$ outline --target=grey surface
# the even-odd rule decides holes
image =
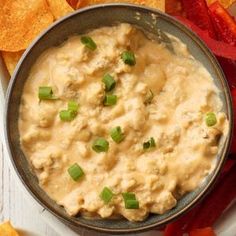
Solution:
[[[159,28],[181,39],[188,47],[192,55],[197,59],[202,62],[207,69],[211,74],[216,84],[222,92],[221,98],[224,105],[223,110],[230,119],[230,127],[232,122],[231,102],[230,101],[228,88],[223,75],[215,59],[203,43],[192,33],[179,23],[162,13],[142,7],[133,6],[125,4],[120,5],[114,4],[105,6],[87,8],[72,14],[72,15],[61,20],[48,29],[47,32],[40,36],[25,53],[21,60],[10,84],[7,99],[7,103],[12,105],[7,107],[6,120],[6,135],[12,160],[18,174],[30,192],[44,207],[48,209],[66,223],[75,228],[79,226],[84,226],[104,231],[112,231],[112,234],[120,232],[128,232],[146,230],[168,222],[176,217],[197,202],[211,185],[214,181],[224,161],[229,144],[230,135],[227,137],[225,142],[220,144],[222,145],[217,157],[217,167],[200,188],[182,198],[176,207],[163,215],[155,215],[151,214],[146,221],[137,223],[128,222],[126,219],[116,220],[87,220],[81,217],[70,217],[65,213],[64,209],[60,207],[46,195],[39,186],[36,178],[32,172],[25,157],[20,148],[17,122],[19,114],[18,110],[23,86],[31,67],[40,54],[48,48],[58,45],[67,39],[69,36],[83,33],[90,29],[96,28],[101,26],[114,24],[118,22],[127,22],[138,26],[155,34]]]

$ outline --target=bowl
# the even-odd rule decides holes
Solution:
[[[232,132],[232,106],[229,88],[223,73],[215,57],[203,42],[192,32],[182,24],[169,16],[157,10],[141,6],[126,4],[106,4],[86,8],[77,11],[56,22],[39,36],[26,51],[18,64],[9,86],[7,94],[5,117],[5,134],[8,150],[16,172],[27,189],[36,200],[44,207],[66,224],[76,230],[82,227],[90,229],[114,234],[123,233],[131,233],[148,230],[153,228],[162,226],[177,218],[190,209],[211,189],[220,172],[228,153]],[[41,53],[53,46],[59,45],[72,35],[84,33],[90,29],[112,25],[119,22],[126,22],[137,26],[154,34],[161,30],[171,34],[178,38],[188,46],[189,50],[193,57],[201,62],[211,75],[216,85],[220,91],[220,95],[223,105],[222,111],[226,114],[229,120],[229,132],[224,141],[221,141],[219,151],[217,155],[217,163],[214,170],[196,190],[187,194],[179,200],[175,208],[161,215],[150,214],[148,218],[142,222],[130,222],[124,219],[100,219],[88,220],[80,216],[72,217],[66,214],[65,210],[48,197],[44,191],[39,187],[37,179],[27,161],[20,147],[18,126],[19,108],[23,87],[32,66]]]

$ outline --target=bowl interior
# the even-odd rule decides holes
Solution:
[[[125,22],[133,24],[151,32],[155,34],[158,28],[181,39],[188,47],[191,54],[202,63],[212,76],[215,83],[221,91],[221,99],[223,103],[223,110],[227,115],[230,121],[230,128],[232,124],[231,102],[228,88],[221,70],[215,59],[203,43],[192,33],[182,25],[166,15],[148,8],[125,4],[108,4],[97,7],[92,7],[81,10],[57,22],[44,33],[27,50],[18,66],[13,79],[10,84],[8,92],[7,101],[5,132],[11,157],[18,174],[27,188],[36,199],[44,206],[66,223],[74,227],[83,226],[93,229],[109,232],[131,232],[148,229],[155,226],[159,226],[173,219],[195,204],[199,200],[214,181],[224,161],[230,141],[230,133],[220,145],[221,147],[217,156],[217,165],[214,171],[198,189],[186,195],[180,200],[175,208],[162,215],[157,215],[151,214],[145,221],[137,223],[128,222],[126,219],[114,220],[88,220],[81,217],[69,217],[65,212],[63,208],[59,206],[46,195],[39,186],[37,179],[33,173],[20,147],[18,125],[19,108],[22,90],[29,73],[31,67],[42,52],[49,48],[60,44],[66,40],[69,36],[84,33],[90,29],[111,25],[120,22]]]

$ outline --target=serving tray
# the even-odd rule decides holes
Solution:
[[[0,126],[1,130],[0,134],[0,138],[2,141],[5,155],[5,160],[11,170],[11,172],[14,176],[14,180],[17,182],[17,186],[23,191],[27,204],[32,208],[33,208],[35,213],[44,220],[46,224],[50,225],[59,235],[63,235],[74,236],[76,235],[95,236],[109,235],[107,234],[103,234],[91,232],[83,229],[79,230],[79,232],[75,232],[73,231],[40,205],[27,191],[24,186],[21,182],[16,174],[6,150],[5,143],[5,139],[3,133],[3,124],[4,110],[5,96],[9,79],[9,75],[7,72],[2,59],[0,55]],[[236,202],[234,202],[226,211],[222,216],[214,227],[217,235],[222,236],[236,236]],[[145,233],[134,234],[140,236],[161,236],[162,234],[161,232],[152,230]],[[37,217],[36,215],[33,217]]]

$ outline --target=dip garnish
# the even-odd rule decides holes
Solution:
[[[98,153],[103,152],[107,152],[109,148],[109,143],[106,139],[102,138],[98,138],[93,142],[92,147],[92,149],[96,152]]]
[[[70,110],[64,110],[60,111],[59,115],[61,120],[64,121],[71,121],[76,117],[76,113],[74,111]]]
[[[209,112],[208,114],[207,112],[205,119],[206,125],[210,127],[215,125],[217,123],[217,119],[215,113],[211,112]]]
[[[110,135],[114,142],[115,141],[116,143],[120,143],[124,138],[124,135],[123,134],[120,126],[118,126],[116,127],[111,129],[110,131]]]
[[[61,120],[64,121],[71,121],[76,117],[79,107],[78,103],[74,101],[69,101],[68,104],[68,108],[69,109],[60,111],[59,115]]]
[[[143,143],[143,149],[145,150],[156,146],[155,141],[153,137],[151,137],[149,141],[148,139],[148,141]]]
[[[78,181],[83,175],[84,177],[84,173],[81,167],[76,163],[74,164],[68,168],[68,172],[71,177],[74,181]]]
[[[131,51],[124,51],[121,55],[121,57],[124,63],[130,65],[130,66],[134,66],[136,63],[136,61],[134,53]]]
[[[125,192],[127,193],[122,193],[123,198],[125,203],[125,208],[128,209],[139,209],[139,203],[137,199],[136,198],[135,194],[133,193]]]
[[[69,110],[73,111],[77,113],[79,108],[79,104],[75,101],[72,100],[68,102],[68,110]]]
[[[149,89],[147,93],[146,98],[144,102],[145,105],[150,104],[152,101],[154,97],[154,95],[151,89]]]
[[[105,89],[107,92],[110,91],[115,88],[116,84],[116,82],[113,77],[109,74],[106,74],[104,75],[102,80],[105,85]]]
[[[117,102],[117,96],[115,95],[106,94],[104,100],[104,105],[107,106],[115,105]]]
[[[52,100],[57,98],[53,97],[53,94],[52,87],[48,87],[44,86],[43,87],[39,87],[38,94],[39,99],[42,100]]]
[[[97,48],[97,45],[96,44],[91,37],[87,36],[82,36],[81,39],[81,43],[83,44],[89,49],[93,51]]]
[[[110,202],[114,194],[113,193],[108,187],[104,187],[100,195],[100,198],[107,204]]]
[[[122,193],[122,194],[124,201],[129,200],[136,200],[135,194],[134,193],[126,192],[124,193]]]

